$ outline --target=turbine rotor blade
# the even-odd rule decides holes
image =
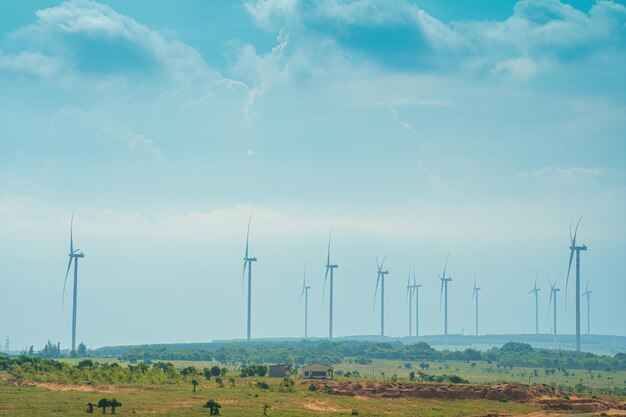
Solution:
[[[574,234],[573,239],[573,246],[575,246],[576,242],[577,232],[580,224],[582,220],[582,217],[580,217],[579,221],[577,223]]]
[[[71,256],[68,263],[68,265],[64,282],[62,300],[62,305],[64,305],[64,299],[66,288],[67,280],[71,266],[73,259]]]
[[[331,241],[333,230],[331,227],[331,231],[329,237],[328,243],[327,258],[327,265],[330,265],[330,257]]]
[[[74,210],[72,213],[70,229],[70,253],[72,253],[74,252],[73,247],[73,228]]]
[[[374,309],[376,301],[377,292],[381,277],[381,275],[379,272],[377,279],[376,287],[374,297],[373,305],[373,309]]]
[[[247,264],[248,263],[245,259],[243,264],[242,271],[242,275],[241,282],[242,294],[244,291],[244,285],[245,275]]]
[[[446,272],[448,260],[451,252],[451,250],[450,250],[446,258],[445,265],[444,263],[443,277],[445,280],[446,276]]]
[[[251,213],[249,218],[249,222],[248,224],[246,242],[245,257],[247,260],[249,253],[249,238],[251,222],[252,217],[252,213]]]
[[[331,269],[327,266],[324,280],[323,289],[323,303],[325,303],[325,289],[327,281],[329,269]]]
[[[302,290],[301,295],[298,305],[299,307],[300,305],[305,292],[305,288],[307,287],[303,287]]]
[[[387,257],[387,256],[386,254],[382,261],[380,265],[380,266],[381,271],[384,265],[384,263]]]
[[[441,309],[442,299],[444,287],[444,279],[442,278],[440,278],[441,282],[440,299],[440,311]]]

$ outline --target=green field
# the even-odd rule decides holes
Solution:
[[[445,362],[433,362],[423,361],[430,366],[422,371],[433,375],[456,374],[476,384],[490,384],[508,382],[554,385],[567,389],[569,387],[573,388],[580,383],[594,390],[611,390],[615,388],[626,389],[626,371],[587,371],[579,369],[571,369],[566,372],[555,370],[554,374],[546,375],[543,368],[526,368],[520,367],[506,368],[480,361],[472,362],[449,361]],[[384,374],[384,378],[388,379],[395,373],[400,380],[408,380],[410,371],[417,372],[420,362],[411,362],[392,360],[375,360],[369,365],[361,365],[354,363],[344,363],[336,366],[336,370],[349,371],[357,370],[362,377],[382,379]],[[407,363],[411,365],[410,369],[405,367]]]
[[[452,400],[440,401],[420,399],[359,399],[351,397],[333,396],[308,390],[308,383],[297,382],[293,392],[279,392],[280,380],[261,378],[270,384],[270,390],[257,388],[255,384],[260,378],[237,379],[233,387],[227,381],[222,389],[211,381],[203,382],[196,393],[192,392],[191,386],[186,384],[154,386],[115,386],[115,392],[56,391],[57,387],[50,389],[30,387],[0,386],[0,415],[20,417],[33,416],[85,416],[85,406],[88,402],[97,403],[101,397],[115,398],[124,405],[116,411],[120,415],[139,414],[170,416],[195,416],[209,413],[201,406],[210,398],[222,405],[221,416],[262,416],[265,403],[271,407],[267,411],[268,416],[292,416],[349,415],[356,409],[361,416],[378,416],[382,413],[398,416],[469,416],[493,414],[527,414],[537,409],[523,404],[478,400]],[[87,388],[98,390],[98,386]]]
[[[309,383],[296,378],[294,388],[281,387],[282,379],[253,377],[242,378],[234,369],[223,376],[223,388],[214,381],[199,378],[198,392],[193,393],[189,381],[167,384],[104,384],[81,385],[46,383],[32,384],[24,380],[20,386],[10,382],[8,373],[0,373],[0,416],[84,416],[87,402],[97,403],[101,398],[115,398],[123,404],[116,412],[122,415],[198,416],[210,414],[201,406],[212,398],[222,406],[220,414],[226,416],[262,416],[264,405],[268,405],[267,416],[293,416],[350,415],[354,409],[362,416],[379,416],[383,414],[398,416],[450,416],[523,415],[539,411],[539,407],[518,403],[481,400],[442,400],[411,398],[405,399],[379,398],[363,398],[333,395],[309,390]],[[538,376],[534,376],[534,368],[505,368],[483,362],[428,362],[429,368],[422,371],[432,375],[455,374],[469,380],[471,384],[490,384],[502,382],[527,382],[530,374],[532,383],[574,387],[582,379],[587,391],[614,387],[625,388],[626,372],[593,372],[594,378],[585,370],[569,370],[566,375],[561,371],[546,375],[544,369],[537,369]],[[377,360],[368,365],[355,364],[349,360],[334,367],[339,373],[358,371],[360,378],[338,376],[338,380],[388,381],[392,379],[408,380],[410,372],[420,370],[420,362]],[[177,368],[194,366],[199,369],[212,366],[214,362],[190,361],[172,361]],[[268,382],[269,390],[256,387],[258,381]],[[97,362],[119,362],[115,359],[99,358]],[[63,359],[75,365],[80,359]],[[97,415],[102,410],[94,410]]]

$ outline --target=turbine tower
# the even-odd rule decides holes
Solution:
[[[588,289],[588,281],[585,288],[585,292],[581,294],[581,297],[586,296],[587,306],[587,335],[590,335],[590,296],[593,292]]]
[[[417,287],[415,283],[411,284],[411,270],[409,270],[409,275],[407,280],[406,293],[407,298],[409,307],[409,337],[413,336],[412,335],[412,330],[413,326],[412,322],[413,312],[412,314],[413,297],[417,291]],[[416,337],[417,335],[418,326],[417,321],[417,301],[416,303]],[[415,276],[415,272],[413,270],[413,277]]]
[[[247,341],[251,340],[251,303],[252,299],[251,295],[252,263],[257,261],[257,257],[249,257],[249,238],[251,221],[252,217],[252,212],[250,215],[247,231],[245,254],[245,257],[243,258],[242,281],[242,292],[243,290],[243,285],[245,274],[247,268],[248,276],[247,306]]]
[[[415,293],[415,302],[416,300],[415,307],[415,336],[418,337],[419,335],[419,289],[423,285],[419,284],[416,284],[415,275],[415,271],[414,269],[413,282],[413,286]]]
[[[570,222],[570,236],[571,240],[570,251],[570,256],[568,268],[568,272],[566,282],[566,287],[565,298],[567,304],[567,296],[568,282],[574,253],[576,253],[576,281],[575,285],[576,297],[576,350],[580,353],[580,252],[588,250],[586,245],[578,246],[576,244],[576,239],[578,228],[582,219],[582,216],[577,223],[573,236],[571,231],[572,222]]]
[[[553,285],[549,280],[550,288],[550,295],[548,313],[553,299],[554,300],[553,323],[553,332],[554,342],[556,345],[557,329],[557,307],[556,303],[557,299],[557,294],[560,290],[560,288],[556,288],[557,279]]]
[[[306,272],[304,272],[303,280],[302,293],[301,291],[300,303],[301,303],[303,296],[305,300],[305,314],[304,331],[304,335],[305,339],[308,338],[308,291],[309,291],[311,287],[306,285]]]
[[[441,281],[440,306],[441,308],[441,300],[443,294],[444,296],[444,343],[447,348],[448,321],[448,283],[453,279],[449,277],[446,277],[446,273],[447,265],[450,253],[449,251],[444,266],[443,274],[438,277]]]
[[[332,228],[331,230],[328,241],[327,258],[326,269],[324,283],[323,294],[325,294],[325,289],[326,283],[330,272],[330,290],[329,297],[330,301],[329,310],[329,338],[332,339],[333,337],[333,290],[334,269],[338,268],[338,264],[330,264],[330,255],[332,232]]]
[[[478,335],[478,328],[479,308],[478,306],[479,302],[478,298],[480,289],[482,288],[476,287],[476,280],[474,275],[474,283],[472,297],[472,302],[474,298],[474,295],[476,299],[475,308],[475,327],[476,325],[475,331],[477,337]]]
[[[76,351],[76,331],[77,309],[77,296],[78,274],[78,258],[84,258],[84,254],[78,249],[74,249],[73,242],[73,225],[74,211],[72,215],[70,227],[70,245],[69,260],[66,273],[63,290],[63,303],[64,305],[65,289],[66,291],[67,279],[73,262],[74,265],[73,296],[72,326],[72,339],[71,352],[73,356]]]
[[[536,321],[535,319],[536,335],[540,334],[539,333],[538,328],[539,319],[538,321],[538,304],[539,306],[538,299],[538,294],[540,290],[541,289],[537,287],[537,277],[535,281],[534,287],[528,294],[534,293],[535,299],[535,315]]]
[[[374,298],[374,304],[375,302],[376,296],[378,289],[380,283],[381,289],[381,337],[385,336],[384,335],[384,284],[385,276],[389,274],[388,270],[383,270],[384,263],[386,258],[386,255],[380,264],[378,263],[378,259],[376,259],[377,265],[377,280],[375,293]]]

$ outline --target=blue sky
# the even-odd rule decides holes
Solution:
[[[531,289],[538,267],[542,289],[567,270],[569,219],[584,215],[579,236],[591,249],[583,256],[583,278],[593,290],[593,332],[626,335],[624,303],[626,176],[626,8],[623,2],[534,0],[489,2],[321,1],[270,0],[242,2],[142,2],[74,0],[3,3],[0,36],[0,271],[4,295],[0,310],[0,333],[12,336],[15,348],[43,344],[48,339],[69,344],[71,309],[60,305],[70,216],[76,210],[75,238],[86,254],[80,273],[79,338],[91,345],[240,338],[245,335],[245,309],[240,277],[247,217],[254,212],[251,249],[260,261],[254,266],[254,337],[300,336],[303,311],[297,304],[304,265],[312,286],[310,334],[325,336],[327,319],[321,293],[327,234],[334,227],[334,256],[338,264],[336,334],[376,334],[378,313],[372,306],[377,255],[389,254],[387,330],[394,336],[407,334],[405,288],[409,268],[414,262],[423,288],[423,332],[441,334],[438,273],[451,249],[450,330],[456,333],[473,329],[470,301],[474,269],[481,288],[483,333],[530,332],[533,328]],[[573,294],[568,292],[568,308],[560,301],[560,330],[573,332]],[[546,290],[542,292],[541,330],[548,331]]]

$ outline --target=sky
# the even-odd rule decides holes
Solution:
[[[48,339],[68,348],[71,338],[71,284],[63,304],[63,282],[68,259],[70,217],[75,211],[74,242],[86,254],[79,267],[78,339],[91,347],[119,344],[204,341],[245,337],[246,297],[241,278],[247,223],[252,212],[250,254],[258,258],[253,270],[253,337],[302,337],[304,313],[300,297],[304,272],[309,286],[310,336],[327,336],[328,294],[323,295],[327,240],[333,229],[331,260],[339,265],[335,277],[335,336],[378,334],[380,303],[374,299],[377,257],[386,259],[386,335],[408,335],[407,280],[412,273],[420,284],[420,329],[425,334],[443,333],[439,278],[449,251],[449,332],[470,334],[474,327],[472,293],[474,275],[480,288],[480,332],[484,334],[534,332],[534,298],[528,294],[537,278],[540,289],[540,331],[549,333],[548,280],[558,280],[558,331],[574,332],[574,296],[572,276],[565,293],[571,219],[582,217],[577,241],[590,247],[582,256],[582,284],[591,290],[592,333],[626,336],[626,255],[626,7],[624,2],[536,0],[502,1],[300,1],[294,0],[141,2],[76,0],[0,2],[0,337],[10,336],[12,349],[41,348]]]

